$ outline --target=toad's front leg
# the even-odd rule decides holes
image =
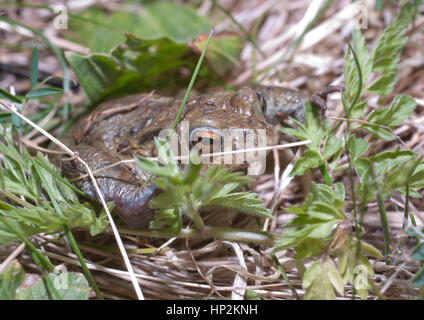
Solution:
[[[114,210],[122,219],[129,228],[139,229],[148,227],[149,223],[152,219],[154,214],[153,210],[148,207],[152,199],[159,191],[153,183],[149,182],[142,188],[129,167],[124,164],[122,164],[106,168],[120,161],[118,157],[106,151],[97,149],[94,147],[86,145],[76,145],[73,150],[78,153],[79,157],[86,162],[92,171],[97,171],[94,175],[105,201],[112,201],[115,206]],[[85,166],[77,160],[62,159],[62,169],[69,177],[76,178],[86,173]],[[81,190],[98,201],[100,201],[98,194],[96,192],[91,179],[86,177],[75,183],[81,188]]]

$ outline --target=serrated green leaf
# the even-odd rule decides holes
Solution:
[[[99,230],[104,230],[108,224],[108,221],[103,214],[98,218],[93,208],[87,203],[83,204],[77,203],[72,204],[60,202],[58,204],[62,215],[57,212],[51,202],[44,202],[37,207],[21,208],[17,208],[14,210],[0,211],[0,213],[12,220],[13,219],[19,230],[25,235],[31,235],[42,232],[58,232],[63,231],[63,226],[66,225],[70,227],[80,227],[91,228],[93,225],[100,226]],[[12,236],[9,230],[6,226],[0,227],[0,231],[2,228],[6,232],[3,237],[0,232],[0,243],[3,239],[6,243],[17,238]]]
[[[416,107],[415,100],[409,96],[405,95],[395,96],[390,106],[378,109],[374,109],[367,117],[366,121],[385,126],[394,127],[398,125],[410,117],[413,111]],[[362,126],[367,126],[366,124]]]
[[[318,167],[319,165],[323,164],[323,160],[320,155],[320,154],[313,150],[306,150],[303,157],[297,160],[296,161],[294,166],[290,174],[290,176],[301,175],[303,175],[307,170]]]
[[[214,197],[202,202],[200,208],[208,209],[215,208],[225,208],[239,211],[253,215],[261,217],[262,216],[271,219],[275,218],[271,214],[269,209],[265,208],[264,202],[258,198],[257,198],[256,194],[248,192],[238,192],[222,195],[218,195]]]
[[[281,130],[285,133],[290,135],[300,140],[311,140],[312,142],[306,147],[320,154],[320,148],[321,142],[326,136],[329,132],[329,120],[324,120],[323,122],[321,115],[318,111],[318,108],[314,108],[308,100],[303,106],[305,111],[305,123],[303,124],[293,118],[289,119],[294,122],[298,129],[295,130],[291,128],[282,128]]]
[[[396,73],[394,72],[390,72],[392,73],[385,74],[381,76],[372,82],[366,90],[370,93],[382,95],[387,95],[391,93],[393,89],[394,84],[396,80]]]
[[[411,22],[413,18],[414,5],[407,3],[402,7],[400,12],[393,22],[386,28],[380,36],[373,49],[371,54],[372,66],[372,72],[380,72],[383,74],[373,82],[367,89],[368,92],[382,95],[386,95],[392,92],[396,77],[397,66],[402,49],[407,41],[407,38],[404,36],[408,26]]]
[[[172,175],[167,168],[159,166],[158,162],[154,162],[145,158],[137,156],[134,159],[137,166],[144,171],[158,175],[162,175],[168,177]]]

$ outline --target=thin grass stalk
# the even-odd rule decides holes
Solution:
[[[189,84],[182,101],[177,113],[177,114],[170,132],[167,138],[167,141],[169,141],[172,135],[176,128],[182,114],[184,108],[187,101],[192,88],[196,79],[202,63],[214,31],[212,27],[209,36],[205,44],[205,46],[198,61],[192,76]],[[143,189],[151,180],[153,176],[152,172],[141,186],[140,189]]]
[[[285,273],[284,269],[278,260],[278,259],[275,254],[273,254],[271,255],[272,259],[281,273],[284,280],[287,282],[290,289],[294,297],[298,300],[300,299],[294,287],[291,283],[289,278],[288,278],[286,273]]]
[[[187,101],[192,88],[196,79],[201,66],[203,61],[208,47],[213,35],[214,31],[214,29],[212,28],[209,35],[197,64],[194,71],[189,84],[179,108],[168,138],[169,139],[175,130],[182,114],[184,108]]]
[[[409,185],[408,181],[406,181],[405,186],[405,196],[404,213],[404,217],[402,227],[401,231],[402,230],[403,232],[407,231],[405,230],[406,228],[409,215]]]
[[[87,279],[94,291],[96,295],[99,300],[104,300],[103,296],[98,287],[89,269],[88,268],[84,258],[81,252],[71,231],[67,225],[64,225],[66,235],[72,248],[74,252],[77,256],[82,268],[85,275]]]
[[[243,242],[246,243],[253,243],[270,247],[274,246],[277,235],[269,232],[257,231],[251,231],[242,229],[219,227],[205,226],[202,230],[187,228],[183,228],[178,235],[179,238],[207,239],[209,238]],[[143,229],[131,229],[123,227],[119,227],[119,233],[125,234],[159,238],[172,238],[176,236],[166,231]]]

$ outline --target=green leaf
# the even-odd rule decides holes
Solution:
[[[205,56],[207,61],[215,72],[222,76],[229,70],[240,65],[239,58],[240,53],[243,48],[243,40],[239,35],[224,33],[222,34],[218,34],[210,41],[208,49]],[[209,34],[203,34],[198,36],[192,45],[198,53],[201,53],[205,46]]]
[[[289,128],[282,128],[281,130],[285,133],[294,137],[300,140],[309,140],[313,141],[306,147],[320,154],[320,148],[321,142],[326,136],[329,132],[329,121],[327,120],[323,121],[319,112],[318,113],[318,108],[313,108],[308,100],[303,106],[305,110],[305,123],[303,124],[296,120],[297,119],[289,118],[296,124],[297,128],[296,130]]]
[[[351,111],[350,116],[353,118],[359,118],[365,115],[366,112],[365,111],[367,105],[367,101],[363,101],[365,102],[358,103],[354,106],[353,107]]]
[[[83,227],[88,228],[93,231],[103,231],[109,223],[104,214],[97,218],[97,216],[92,206],[87,203],[67,203],[59,202],[58,204],[62,215],[57,212],[51,202],[44,202],[37,207],[21,208],[17,208],[14,210],[0,211],[1,214],[16,222],[24,235],[30,235],[42,232],[58,232],[63,231],[63,226],[66,225],[70,228],[75,227]],[[10,232],[6,226],[2,227],[0,223],[0,240],[6,241],[10,241],[17,238],[10,236]],[[2,236],[1,229],[4,229],[7,233]],[[97,229],[91,229],[93,225],[97,226]]]
[[[337,268],[335,264],[332,259],[327,259],[323,264],[323,271],[325,272],[329,279],[332,285],[340,295],[343,295],[344,291],[344,285],[340,272]]]
[[[361,242],[361,250],[370,255],[377,258],[382,258],[384,257],[380,251],[376,248],[370,244],[366,242],[362,241]]]
[[[88,283],[83,274],[71,272],[62,272],[58,274],[50,273],[45,277],[49,277],[54,286],[59,294],[60,298],[64,300],[88,300],[90,289]],[[30,286],[18,289],[15,297],[19,300],[48,300],[49,295],[45,283],[38,277],[38,282]]]
[[[372,72],[380,72],[383,74],[373,82],[367,89],[368,92],[382,95],[386,95],[392,92],[396,78],[397,66],[402,49],[407,42],[407,38],[404,36],[408,26],[411,22],[413,18],[414,6],[410,3],[406,3],[402,8],[395,20],[386,28],[380,36],[371,53],[372,67]]]
[[[315,227],[312,232],[309,233],[308,237],[315,239],[321,239],[326,238],[330,236],[335,223],[334,221],[329,221],[329,222],[317,224],[315,224]]]
[[[424,285],[424,265],[415,275],[412,282],[413,285],[419,287],[423,287]]]
[[[324,147],[323,155],[324,159],[328,159],[329,158],[333,155],[338,152],[343,148],[343,144],[342,139],[338,138],[335,136],[329,136],[326,141]]]
[[[51,87],[47,87],[43,88],[39,88],[33,89],[26,94],[26,99],[33,99],[48,96],[60,94],[63,94],[63,90],[59,88]]]
[[[395,97],[390,106],[385,108],[375,109],[370,113],[366,120],[366,121],[385,126],[394,127],[400,124],[411,116],[412,113],[416,106],[415,100],[409,96],[405,95],[401,95]]]
[[[189,76],[182,76],[178,71],[181,66],[194,64],[194,57],[184,57],[187,50],[186,45],[176,44],[165,39],[161,39],[150,41],[143,40],[131,34],[126,33],[126,45],[118,46],[108,54],[102,53],[95,53],[84,56],[73,52],[66,52],[65,55],[85,92],[92,103],[97,102],[110,95],[135,93],[143,91],[147,91],[164,87],[170,87],[176,84],[185,84]]]
[[[323,263],[320,261],[315,261],[306,271],[304,277],[302,281],[302,285],[306,292],[304,298],[306,300],[332,300],[336,299],[336,297],[332,285],[328,276],[324,269]]]
[[[195,10],[187,5],[182,5],[169,1],[156,1],[142,4],[140,12],[134,12],[115,10],[109,15],[102,10],[92,7],[77,15],[72,15],[69,20],[69,27],[73,40],[90,47],[92,52],[107,52],[116,45],[123,42],[123,32],[129,32],[147,40],[154,40],[165,37],[177,43],[186,43],[201,33],[208,33],[210,29],[209,21],[204,17],[197,15]]]
[[[394,84],[396,80],[396,72],[390,72],[390,73],[382,75],[370,84],[369,86],[366,90],[371,93],[382,95],[388,95],[392,92]]]
[[[373,162],[381,162],[388,159],[396,159],[401,161],[402,160],[408,159],[411,157],[416,157],[419,155],[418,154],[412,151],[408,150],[403,150],[397,149],[393,151],[384,151],[378,154],[374,155],[368,158]]]
[[[245,295],[246,300],[261,300],[260,296],[258,294],[255,290],[246,290]]]
[[[169,233],[177,235],[180,233],[182,226],[181,215],[178,209],[164,209],[155,211],[155,216],[154,220],[150,222],[150,229],[156,230],[161,229],[166,229]]]
[[[367,151],[368,147],[368,143],[365,139],[357,138],[353,135],[349,137],[349,139],[347,145],[348,150],[352,157],[352,161],[354,162],[355,161]]]
[[[40,163],[44,166],[39,168],[44,177],[45,181],[52,192],[52,196],[58,201],[69,202],[77,202],[78,198],[74,190],[67,184],[57,179],[55,175],[59,175],[59,174],[53,164],[51,164],[45,156],[39,152],[37,154],[37,161],[34,160],[35,164]],[[47,186],[43,186],[45,189]],[[45,169],[48,168],[49,170]]]
[[[424,261],[424,243],[419,243],[416,247],[415,246],[411,252],[411,258],[416,261]]]
[[[378,109],[374,109],[367,117],[366,121],[379,125],[379,126],[364,124],[360,125],[359,128],[363,128],[365,129],[378,138],[389,141],[396,139],[395,135],[387,129],[380,126],[388,126],[386,127],[393,128],[400,124],[408,118],[409,118],[413,111],[417,107],[415,101],[410,96],[402,95],[400,96],[396,96],[392,103],[389,107],[386,107]]]
[[[13,300],[15,297],[15,293],[18,288],[23,281],[25,276],[25,272],[17,260],[13,260],[3,271],[0,275],[0,300]]]
[[[3,219],[7,220],[8,223],[13,226],[13,228],[19,232],[23,235],[27,237],[42,232],[36,227],[31,225],[27,225],[24,223],[18,222],[13,219],[0,216],[0,246],[20,239],[18,235],[13,232],[4,224]],[[4,214],[4,211],[0,211],[1,214]]]
[[[315,168],[322,164],[323,164],[323,160],[320,155],[320,154],[313,150],[306,150],[303,157],[297,160],[296,161],[294,166],[289,176],[302,175],[309,169]]]
[[[264,217],[271,219],[273,219],[273,215],[271,214],[269,209],[265,208],[264,202],[258,198],[256,194],[249,192],[236,192],[223,195],[219,195],[202,202],[200,208],[206,209],[217,208],[225,208],[239,211],[250,214],[255,216]]]
[[[2,99],[6,99],[16,103],[23,103],[23,100],[20,98],[14,95],[13,95],[7,91],[1,88],[0,89],[0,98]]]
[[[144,171],[155,174],[156,175],[160,175],[164,176],[169,177],[173,175],[173,173],[169,171],[167,167],[161,166],[156,162],[154,162],[145,158],[138,156],[134,158],[137,166]]]
[[[38,78],[38,50],[37,46],[34,46],[31,58],[30,73],[30,84],[31,88],[35,88],[37,84]]]
[[[347,104],[350,105],[353,101],[354,97],[357,95],[358,89],[362,90],[363,88],[358,88],[359,82],[359,72],[358,67],[350,50],[347,50],[345,57],[344,71],[345,85],[345,92],[347,99]],[[371,62],[369,58],[368,49],[365,43],[365,40],[361,33],[358,29],[354,29],[353,34],[353,49],[355,52],[358,59],[359,69],[360,67],[362,78],[363,83],[369,78],[371,70]],[[365,107],[366,103],[362,103],[355,106],[350,115],[353,117],[357,116],[358,111],[363,107]]]

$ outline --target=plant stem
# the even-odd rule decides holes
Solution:
[[[325,183],[330,186],[333,185],[332,179],[331,178],[328,172],[328,171],[324,165],[320,165],[319,168],[320,171],[323,177]]]
[[[298,300],[300,299],[294,287],[291,283],[289,278],[287,276],[283,268],[275,254],[274,254],[271,255],[272,259],[273,260],[277,267],[280,271],[284,280],[287,282],[290,289],[294,297]]]
[[[402,228],[402,232],[405,232],[406,227],[408,219],[409,213],[409,185],[408,181],[406,181],[405,188],[406,194],[405,198],[404,213],[404,218]]]
[[[213,28],[210,32],[209,36],[205,44],[205,46],[198,61],[185,94],[178,111],[172,127],[168,138],[169,140],[171,136],[176,128],[183,111],[185,105],[187,101],[192,88],[196,79],[205,55],[211,39],[213,35],[214,31]]]
[[[373,165],[371,163],[370,168],[370,170],[376,189],[377,200],[382,227],[383,231],[384,243],[384,254],[387,260],[390,249],[390,242],[391,242],[386,212],[382,195],[377,181]]]
[[[275,244],[275,240],[277,235],[272,233],[259,231],[250,231],[242,229],[206,226],[201,230],[186,228],[182,228],[178,236],[180,238],[189,238],[204,239],[213,238],[231,241],[238,241],[246,243],[253,243],[271,247]],[[175,237],[175,234],[171,234],[165,231],[159,231],[143,229],[144,230],[135,230],[127,228],[119,228],[119,233],[150,237],[167,238]]]
[[[74,252],[77,256],[82,268],[85,275],[87,279],[94,291],[96,295],[99,300],[104,300],[103,296],[98,287],[94,279],[85,262],[85,260],[81,252],[71,231],[68,226],[64,225],[65,232],[71,246]]]

